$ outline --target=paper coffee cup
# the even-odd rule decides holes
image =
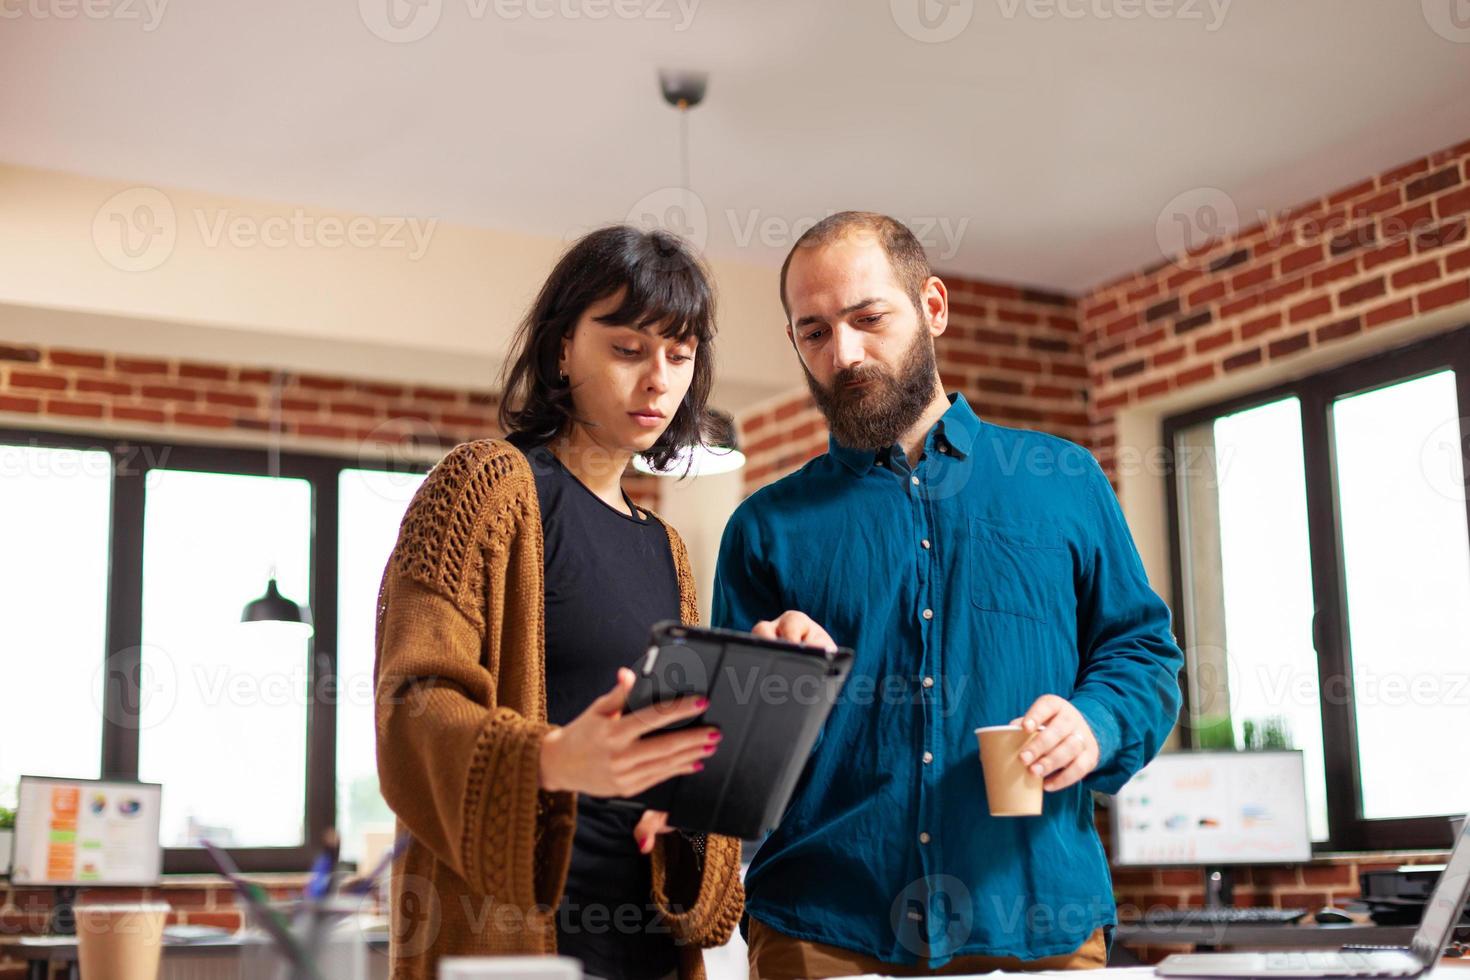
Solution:
[[[1013,724],[975,728],[990,814],[994,816],[1034,816],[1043,813],[1043,780],[1020,761],[1019,754],[1024,744],[1036,735]]]
[[[127,903],[81,904],[74,906],[81,976],[89,980],[156,980],[159,972],[163,930],[171,907],[166,903]]]

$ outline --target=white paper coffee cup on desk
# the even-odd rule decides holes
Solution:
[[[159,972],[163,933],[170,907],[167,903],[133,902],[80,904],[74,907],[78,947],[78,958],[81,976],[89,980],[156,980]]]
[[[1040,815],[1043,811],[1043,780],[1020,761],[1019,754],[1026,742],[1035,736],[1036,732],[1028,732],[1016,724],[975,728],[990,814],[999,817]]]

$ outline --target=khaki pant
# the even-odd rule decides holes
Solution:
[[[789,937],[751,916],[748,930],[749,980],[807,980],[811,978],[845,977],[876,973],[904,977],[989,973],[993,971],[1100,969],[1105,968],[1107,955],[1105,931],[1100,927],[1076,950],[1070,953],[1026,961],[1006,956],[963,956],[954,958],[941,968],[931,970],[923,966],[890,964],[864,954],[825,944]]]

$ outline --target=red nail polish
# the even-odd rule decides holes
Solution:
[[[711,731],[708,736],[708,742],[719,742],[723,737],[722,732],[718,731]]]
[[[701,762],[695,762],[692,767],[694,772],[698,772],[704,770],[704,764]]]
[[[703,709],[707,707],[709,703],[708,699],[704,697],[698,697],[695,702],[695,706],[700,709]]]

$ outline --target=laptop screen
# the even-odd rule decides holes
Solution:
[[[1470,893],[1470,820],[1462,824],[1451,855],[1426,906],[1420,926],[1411,942],[1411,952],[1426,965],[1432,964],[1442,953]]]

